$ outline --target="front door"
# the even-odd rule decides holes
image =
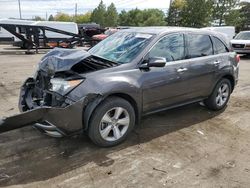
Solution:
[[[189,66],[188,60],[185,60],[184,35],[179,33],[177,34],[171,34],[167,35],[160,39],[150,51],[147,58],[156,57],[161,57],[166,58],[167,63],[166,63],[165,67],[161,68],[156,67],[152,68],[148,71],[144,71],[142,80],[143,80],[142,86],[143,92],[143,109],[144,113],[156,110],[184,101],[186,97],[184,96],[188,95],[187,90],[188,86],[186,81],[188,80],[186,77],[188,72]]]

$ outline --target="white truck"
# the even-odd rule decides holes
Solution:
[[[236,33],[235,32],[235,27],[233,26],[218,26],[216,27],[206,27],[201,29],[203,29],[215,31],[219,32],[225,35],[229,40],[233,39]]]

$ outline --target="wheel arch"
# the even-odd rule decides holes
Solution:
[[[223,77],[219,80],[224,79],[228,79],[230,81],[232,88],[231,92],[233,92],[233,91],[235,87],[235,81],[234,77],[230,74],[225,74],[227,75],[221,76]]]
[[[112,97],[119,97],[129,102],[132,106],[135,112],[136,122],[136,124],[139,124],[141,116],[141,113],[138,105],[135,99],[129,95],[125,93],[112,93],[105,96],[100,96],[98,97],[86,107],[83,113],[83,130],[85,131],[87,130],[89,126],[89,122],[91,118],[92,114],[97,107],[106,99]]]

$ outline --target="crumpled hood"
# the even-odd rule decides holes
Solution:
[[[55,48],[49,52],[44,56],[39,64],[39,70],[41,70],[52,73],[66,71],[71,69],[72,67],[73,66],[78,63],[82,60],[90,56],[90,55],[91,54],[84,50],[69,49]]]

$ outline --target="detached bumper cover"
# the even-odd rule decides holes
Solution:
[[[83,112],[84,108],[89,102],[90,97],[86,96],[80,100],[64,108],[45,107],[41,107],[28,111],[24,112],[20,114],[9,117],[2,119],[0,119],[0,133],[1,133],[16,129],[30,125],[34,125],[34,124],[46,122],[54,126],[64,134],[67,135],[72,134],[81,130],[82,130],[83,126]]]

